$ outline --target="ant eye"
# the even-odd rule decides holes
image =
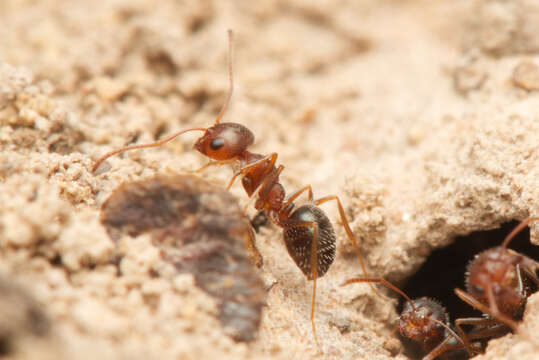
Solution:
[[[484,289],[479,285],[474,285],[473,288],[474,291],[480,294],[483,294],[484,293]]]
[[[220,138],[216,138],[212,140],[210,144],[210,148],[213,150],[218,150],[223,146],[225,142],[224,139]]]

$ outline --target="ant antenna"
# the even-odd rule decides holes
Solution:
[[[511,240],[519,233],[530,223],[534,221],[539,221],[539,217],[529,217],[521,222],[516,228],[514,228],[512,232],[505,238],[503,243],[502,243],[501,247],[505,249]]]
[[[215,122],[216,124],[220,122],[220,120],[226,111],[230,102],[232,96],[233,90],[233,68],[232,64],[233,60],[233,49],[234,35],[232,30],[228,29],[229,46],[228,53],[228,66],[229,84],[229,88],[226,100],[221,109],[217,117]]]
[[[379,278],[354,278],[348,280],[344,282],[344,283],[340,285],[343,286],[353,283],[365,282],[370,283],[379,283],[391,289],[404,297],[410,304],[415,313],[416,309],[412,300],[408,295],[394,285],[387,281],[387,280]]]
[[[96,171],[99,166],[108,158],[114,155],[125,152],[131,150],[145,148],[158,147],[182,134],[186,133],[186,132],[198,130],[199,131],[205,131],[207,128],[189,128],[191,129],[186,129],[170,135],[153,143],[147,144],[137,144],[128,146],[118,149],[109,152],[100,157],[96,162],[92,168],[92,173]]]
[[[429,319],[431,320],[442,326],[456,339],[465,347],[466,347],[466,345],[461,337],[446,324],[442,321],[436,319],[434,318]]]
[[[187,132],[196,130],[201,131],[206,131],[206,128],[189,128],[191,129],[182,130],[150,144],[140,144],[132,145],[111,151],[105,154],[98,159],[92,168],[92,173],[96,171],[101,164],[108,158],[117,154],[136,149],[156,147],[160,146]],[[228,31],[229,45],[228,65],[229,87],[226,100],[217,117],[215,123],[218,124],[229,106],[233,91],[233,74],[232,57],[234,36],[233,32],[230,28]]]

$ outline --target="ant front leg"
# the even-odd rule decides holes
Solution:
[[[324,197],[314,201],[314,205],[319,205],[329,201],[335,200],[337,203],[340,216],[344,227],[349,239],[352,243],[357,253],[363,272],[365,278],[369,278],[366,270],[366,266],[358,244],[346,218],[344,210],[342,205],[338,196],[334,195],[330,195],[325,197]],[[374,292],[378,295],[380,295],[374,286],[370,282],[369,285]]]
[[[495,319],[489,318],[465,318],[461,319],[457,319],[456,323],[458,320],[460,325],[474,325],[475,327],[470,332],[465,335],[468,340],[479,340],[491,338],[496,338],[504,335],[508,333],[511,329],[505,324],[501,323]]]
[[[510,327],[514,332],[517,332],[518,324],[514,321],[501,313],[496,305],[495,300],[493,296],[492,290],[490,287],[486,289],[487,293],[487,297],[489,304],[488,306],[482,303],[466,292],[460,289],[456,288],[454,293],[462,300],[478,310],[494,318]]]
[[[455,326],[460,336],[464,343],[466,349],[470,357],[475,356],[470,340],[486,338],[489,336],[485,333],[484,336],[478,333],[474,336],[470,336],[469,334],[466,334],[462,326],[465,325],[470,325],[475,327],[479,327],[495,325],[500,323],[496,319],[488,318],[473,317],[469,318],[460,318],[455,320]]]
[[[258,166],[269,160],[269,166],[267,166],[264,175],[273,168],[277,159],[278,154],[274,152],[270,154],[259,160],[255,161],[250,164],[246,165],[233,175],[226,189],[229,190],[238,176],[244,177],[253,169]]]
[[[519,279],[519,287],[523,292],[523,284],[522,280],[524,276],[525,276],[534,283],[536,287],[539,287],[539,278],[536,274],[535,271],[525,266],[521,267],[521,266],[517,264],[517,272]]]
[[[194,173],[198,173],[201,172],[207,168],[208,168],[212,166],[219,165],[219,166],[228,164],[232,163],[237,160],[237,157],[234,157],[234,158],[226,160],[214,161],[209,161],[205,164],[199,168],[190,172]]]

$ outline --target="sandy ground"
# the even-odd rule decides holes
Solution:
[[[339,194],[372,273],[403,285],[433,250],[450,244],[456,236],[496,227],[505,222],[539,214],[539,36],[539,4],[534,0],[465,0],[259,1],[255,2],[197,0],[173,1],[115,0],[91,2],[84,0],[1,0],[0,7],[0,269],[0,357],[12,359],[405,359],[399,339],[382,346],[397,317],[394,296],[376,297],[366,285],[338,286],[361,271],[333,206],[323,206],[336,224],[338,255],[332,267],[318,283],[316,322],[321,345],[316,349],[309,322],[311,286],[286,253],[279,227],[263,227],[256,240],[265,262],[259,273],[269,290],[257,340],[248,344],[233,342],[218,323],[215,299],[194,285],[193,275],[173,272],[145,233],[135,238],[123,237],[116,247],[99,221],[101,205],[120,184],[161,174],[182,174],[203,164],[206,160],[191,148],[195,135],[188,135],[160,149],[131,152],[108,160],[109,170],[95,177],[90,171],[94,159],[105,152],[129,143],[145,143],[182,128],[211,125],[226,95],[227,28],[236,31],[234,62],[235,94],[225,120],[238,122],[250,128],[257,138],[253,150],[262,153],[276,151],[286,168],[280,179],[288,192],[311,183],[316,196]],[[491,342],[481,359],[539,359],[539,294],[530,298],[520,332]],[[206,170],[200,176],[224,186],[232,171],[225,167]],[[539,224],[531,227],[531,241],[539,245]],[[243,204],[246,198],[238,184],[231,190]],[[492,238],[492,247],[503,240]]]

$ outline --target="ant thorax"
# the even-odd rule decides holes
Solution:
[[[408,302],[406,302],[400,316],[398,325],[400,333],[405,337],[418,341],[432,343],[439,343],[446,335],[446,330],[443,326],[432,319],[435,319],[443,323],[449,323],[449,318],[444,308],[435,300],[424,297],[413,300],[414,307]]]

